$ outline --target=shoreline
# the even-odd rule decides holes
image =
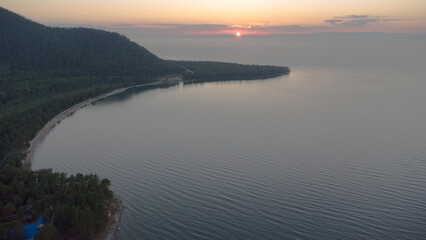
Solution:
[[[55,116],[44,125],[42,129],[38,131],[34,138],[30,141],[30,145],[26,151],[26,157],[22,160],[23,164],[23,167],[32,170],[32,164],[34,159],[34,155],[35,151],[39,145],[45,138],[52,129],[61,121],[77,111],[78,110],[92,103],[102,99],[108,97],[124,92],[129,89],[134,88],[140,87],[155,86],[165,85],[168,78],[168,76],[157,78],[157,81],[149,83],[130,86],[117,89],[86,100],[75,105],[63,111]],[[114,211],[112,213],[109,209],[111,215],[108,218],[108,223],[107,229],[104,230],[99,239],[106,239],[111,240],[118,239],[120,229],[121,217],[124,211],[125,207],[122,200],[118,196],[113,198]]]
[[[22,161],[23,167],[32,170],[32,166],[35,150],[38,146],[44,139],[47,135],[58,123],[78,110],[98,100],[121,93],[129,89],[137,87],[141,87],[161,85],[170,84],[175,84],[182,81],[185,84],[202,83],[204,82],[241,80],[248,79],[246,80],[266,79],[273,78],[285,75],[288,75],[290,71],[284,72],[270,75],[240,78],[240,77],[220,79],[215,78],[209,79],[194,79],[184,80],[181,75],[176,74],[159,77],[158,76],[157,81],[149,83],[144,84],[140,84],[127,87],[120,88],[100,95],[79,103],[63,111],[55,116],[44,125],[42,129],[38,131],[34,138],[29,142],[29,146],[25,152],[25,157]]]
[[[42,129],[38,131],[34,138],[29,142],[29,146],[25,152],[25,157],[22,161],[23,167],[32,170],[32,166],[35,150],[41,142],[42,142],[49,132],[51,130],[62,120],[69,116],[78,110],[94,102],[107,97],[112,96],[116,94],[121,93],[131,88],[140,87],[161,85],[168,84],[175,84],[181,81],[186,84],[209,82],[218,81],[240,80],[245,79],[249,80],[262,79],[267,79],[281,76],[290,74],[288,72],[285,72],[277,74],[262,76],[257,76],[250,78],[243,78],[235,77],[237,78],[213,79],[197,79],[183,80],[181,75],[169,75],[160,77],[154,82],[144,84],[140,84],[127,87],[120,88],[100,95],[79,103],[67,109],[55,116],[44,125]]]
[[[93,240],[114,240],[119,239],[120,230],[121,218],[123,213],[126,208],[120,196],[115,196],[110,200],[109,200],[107,221],[105,228],[101,232],[94,236]]]
[[[54,117],[45,124],[42,129],[38,131],[34,138],[29,142],[29,148],[25,151],[26,155],[22,161],[25,168],[32,170],[32,166],[35,150],[38,146],[44,139],[47,135],[58,123],[78,110],[94,102],[110,96],[112,96],[123,92],[129,89],[137,87],[143,87],[150,86],[163,85],[165,80],[159,80],[154,82],[144,84],[140,84],[127,87],[120,88],[100,95],[79,103],[63,111]]]
[[[121,220],[124,211],[126,207],[123,201],[120,197],[121,196],[115,196],[112,201],[113,208],[111,214],[108,218],[108,221],[107,226],[103,233],[104,237],[100,239],[110,240],[114,240],[119,239]]]
[[[23,167],[32,170],[32,166],[35,151],[39,145],[53,128],[64,119],[68,117],[80,109],[92,103],[102,99],[108,97],[121,93],[132,88],[152,86],[157,86],[175,84],[181,82],[185,84],[201,83],[206,82],[219,81],[240,80],[245,78],[215,79],[217,80],[209,79],[204,79],[183,80],[181,75],[178,76],[174,75],[170,75],[157,78],[157,81],[149,83],[120,88],[89,99],[79,103],[63,111],[55,116],[44,125],[42,129],[38,131],[34,138],[29,142],[29,146],[25,152],[26,156],[22,161]],[[107,227],[99,237],[99,239],[111,240],[118,239],[120,228],[122,214],[126,208],[121,198],[117,196],[113,200],[114,210],[108,218]],[[286,75],[289,73],[280,73],[280,74],[264,76],[257,76],[254,78],[247,78],[247,80],[275,78],[274,77]]]

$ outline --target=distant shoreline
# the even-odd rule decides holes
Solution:
[[[266,75],[247,77],[231,77],[222,79],[215,77],[211,78],[197,79],[191,79],[183,80],[184,82],[189,84],[192,83],[197,83],[216,82],[230,81],[249,80],[247,81],[254,80],[261,80],[273,78],[281,76],[287,75],[290,73],[290,69],[288,72],[284,72],[280,73]]]

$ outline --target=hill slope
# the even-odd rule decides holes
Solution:
[[[8,158],[17,159],[21,157],[20,152],[26,147],[27,143],[46,122],[61,111],[77,103],[116,88],[153,81],[157,76],[183,72],[184,68],[173,63],[159,58],[142,47],[119,34],[99,30],[79,28],[53,28],[39,24],[0,7],[0,155],[0,159]]]
[[[20,165],[20,160],[23,156],[22,152],[28,147],[28,143],[43,126],[47,122],[56,115],[66,109],[80,102],[118,88],[155,81],[158,77],[171,74],[183,74],[184,78],[190,81],[207,81],[263,78],[285,74],[289,72],[288,67],[247,65],[211,62],[172,61],[162,60],[141,46],[118,34],[100,30],[81,28],[58,28],[48,27],[32,21],[0,7],[0,160],[4,158],[3,164]]]
[[[10,239],[13,234],[12,228],[21,233],[23,223],[33,220],[43,214],[49,221],[42,229],[39,237],[51,236],[55,239],[74,237],[80,239],[92,238],[105,227],[107,209],[98,203],[111,201],[112,195],[109,189],[109,180],[101,180],[95,175],[77,175],[66,178],[64,174],[45,172],[32,172],[22,168],[22,159],[29,142],[42,127],[57,114],[76,104],[114,89],[156,81],[159,76],[180,73],[189,81],[206,81],[263,78],[289,73],[288,67],[246,65],[210,62],[168,61],[159,58],[147,50],[119,34],[98,30],[79,28],[53,28],[36,23],[0,7],[0,183],[1,193],[0,239]],[[28,218],[26,213],[29,208],[33,214]],[[43,185],[43,188],[34,188],[35,184]],[[92,189],[89,193],[80,189]]]
[[[52,28],[31,21],[0,7],[0,34],[1,38],[0,51],[0,64],[7,68],[12,74],[21,71],[29,71],[40,76],[76,76],[101,75],[105,76],[118,75],[155,75],[180,72],[181,68],[159,58],[141,46],[118,34],[99,30],[80,28]]]

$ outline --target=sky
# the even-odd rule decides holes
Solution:
[[[59,25],[64,24],[86,26],[100,26],[114,28],[140,29],[155,34],[196,35],[209,35],[232,34],[239,32],[243,35],[260,35],[329,32],[373,32],[426,34],[426,0],[0,0],[1,6],[35,21],[50,25]]]

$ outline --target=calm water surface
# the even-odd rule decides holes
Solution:
[[[292,70],[291,75],[267,80],[226,82],[176,86],[163,89],[136,89],[97,102],[78,111],[55,127],[37,150],[33,169],[53,167],[54,171],[95,173],[112,181],[114,190],[121,196],[128,207],[124,213],[120,233],[122,239],[426,239],[426,69],[426,44],[425,40],[371,39],[352,40],[336,39],[243,39],[138,39],[145,46],[163,58],[215,60],[265,64],[289,65]]]

